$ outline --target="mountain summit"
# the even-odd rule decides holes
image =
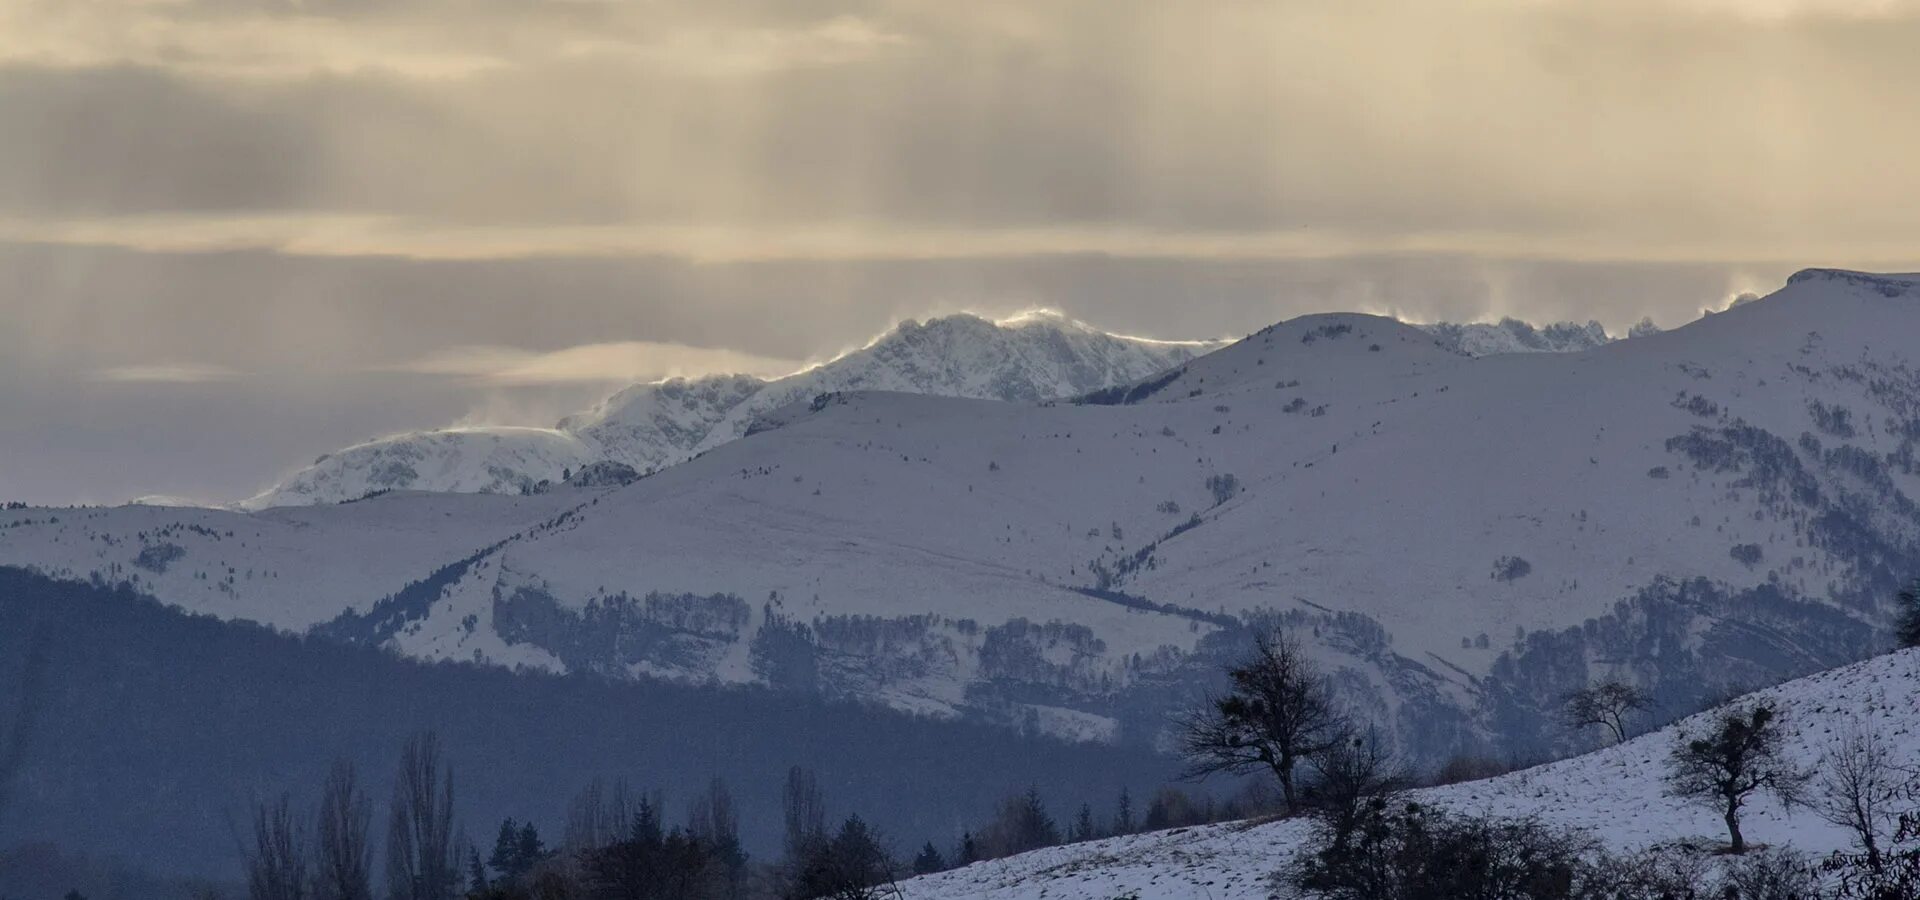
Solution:
[[[657,471],[744,435],[758,415],[794,401],[833,391],[878,390],[1023,402],[1065,397],[1156,373],[1223,345],[1224,341],[1165,341],[1109,334],[1050,310],[1034,310],[996,321],[965,313],[902,323],[864,346],[821,364],[773,381],[736,373],[672,379],[626,387],[585,412],[566,417],[553,428],[481,427],[407,432],[329,453],[241,505],[250,509],[347,501],[390,490],[519,493],[596,461],[615,461],[642,473]]]

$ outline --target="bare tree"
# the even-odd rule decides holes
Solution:
[[[608,846],[627,838],[632,827],[636,810],[636,800],[624,779],[615,780],[610,790],[596,777],[570,801],[562,843],[565,849],[574,852]]]
[[[1871,870],[1877,872],[1883,868],[1883,851],[1899,823],[1900,810],[1916,796],[1915,772],[1895,760],[1893,750],[1876,732],[1856,721],[1823,753],[1807,804],[1825,820],[1852,833]]]
[[[295,820],[289,796],[282,794],[276,801],[256,803],[253,816],[253,835],[246,861],[249,900],[306,900],[308,884],[306,836]]]
[[[783,805],[787,858],[791,860],[801,858],[811,845],[826,838],[824,801],[815,775],[812,770],[796,766],[790,768],[784,788]]]
[[[744,887],[747,859],[739,838],[739,817],[735,802],[724,781],[716,777],[710,781],[707,792],[695,801],[689,816],[688,833],[709,850],[720,865],[726,886],[726,896],[739,897]]]
[[[1314,754],[1308,759],[1317,777],[1306,793],[1314,815],[1326,830],[1329,844],[1337,852],[1343,851],[1372,804],[1409,786],[1411,780],[1375,730],[1370,729]]]
[[[1765,790],[1789,805],[1799,802],[1807,775],[1794,768],[1783,752],[1783,734],[1773,705],[1761,702],[1745,712],[1735,711],[1722,715],[1711,731],[1699,737],[1681,734],[1672,751],[1667,781],[1674,794],[1721,812],[1729,833],[1731,853],[1741,854],[1747,849],[1740,826],[1740,810],[1754,793]]]
[[[1268,770],[1279,780],[1286,810],[1290,815],[1300,809],[1295,770],[1300,762],[1350,740],[1350,725],[1335,703],[1331,684],[1290,636],[1258,637],[1252,658],[1228,671],[1231,687],[1228,695],[1209,699],[1204,707],[1179,721],[1182,751],[1189,763],[1185,776],[1196,778],[1219,772],[1234,773]]]
[[[334,762],[323,790],[315,831],[315,868],[314,893],[317,900],[372,900],[370,832],[371,803],[359,787],[354,767],[346,760]]]
[[[458,867],[452,836],[452,774],[443,768],[440,743],[435,733],[427,731],[407,741],[396,779],[389,823],[386,866],[389,900],[450,900],[456,887]]]
[[[1651,706],[1651,698],[1638,688],[1618,680],[1607,680],[1570,693],[1565,699],[1562,712],[1563,721],[1572,729],[1602,727],[1616,744],[1625,740],[1629,733],[1629,722]]]

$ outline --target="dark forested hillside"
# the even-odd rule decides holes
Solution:
[[[560,827],[568,797],[594,778],[625,778],[636,787],[664,790],[670,819],[684,818],[688,801],[715,775],[726,778],[739,800],[747,849],[766,856],[778,845],[781,783],[790,765],[816,769],[833,813],[859,812],[905,850],[925,840],[950,841],[1002,796],[1039,784],[1060,815],[1086,801],[1102,807],[1125,785],[1138,797],[1169,776],[1171,764],[1136,749],[1067,744],[1017,737],[1002,729],[938,722],[853,705],[831,704],[763,690],[679,686],[509,672],[496,667],[411,662],[384,653],[181,613],[130,591],[52,580],[0,566],[0,751],[30,722],[14,773],[0,785],[0,847],[43,841],[165,872],[228,874],[238,862],[234,826],[244,821],[248,800],[292,791],[296,804],[312,806],[331,759],[348,758],[372,778],[371,792],[383,809],[397,752],[408,735],[427,728],[440,733],[454,769],[457,816],[478,842],[507,815]]]

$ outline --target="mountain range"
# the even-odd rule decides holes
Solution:
[[[239,505],[248,509],[347,501],[389,489],[520,494],[556,482],[595,462],[613,462],[638,474],[656,471],[743,436],[757,418],[781,406],[831,391],[878,390],[1016,402],[1062,398],[1149,376],[1228,343],[1222,340],[1166,341],[1110,334],[1046,309],[992,321],[968,313],[903,323],[858,349],[788,376],[770,380],[743,374],[718,374],[631,385],[549,428],[502,426],[457,427],[405,432],[331,452]],[[1597,322],[1536,327],[1511,318],[1495,323],[1421,325],[1454,352],[1475,356],[1520,352],[1566,352],[1591,348],[1613,340]]]
[[[1887,599],[1920,564],[1920,510],[1909,496],[1920,429],[1920,373],[1902,335],[1920,334],[1920,278],[1809,269],[1776,293],[1674,330],[1567,352],[1468,356],[1430,330],[1355,313],[1300,316],[1153,375],[1063,399],[1017,402],[860,390],[822,392],[761,414],[736,438],[622,486],[563,486],[526,495],[393,492],[352,503],[243,512],[155,508],[10,510],[0,521],[0,561],[66,577],[124,580],[170,604],[416,656],[632,678],[754,684],[1083,739],[1154,743],[1170,709],[1190,702],[1258,629],[1293,627],[1337,679],[1347,700],[1428,758],[1490,748],[1522,756],[1578,750],[1552,716],[1566,690],[1605,676],[1639,683],[1669,709],[1859,659],[1886,646]]]

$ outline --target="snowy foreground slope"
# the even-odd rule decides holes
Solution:
[[[959,900],[963,898],[1102,900],[1126,896],[1172,900],[1263,900],[1274,895],[1269,877],[1289,861],[1308,839],[1310,826],[1302,819],[1181,828],[1051,848],[903,882],[906,900]],[[1701,731],[1730,707],[1721,707],[1607,749],[1490,779],[1410,792],[1407,798],[1467,814],[1536,819],[1555,826],[1581,829],[1619,852],[1679,842],[1716,846],[1725,842],[1725,829],[1717,814],[1669,795],[1662,779],[1677,734]],[[1812,768],[1839,737],[1854,728],[1873,731],[1901,762],[1920,760],[1920,651],[1908,650],[1789,682],[1734,701],[1730,708],[1747,709],[1756,702],[1771,701],[1782,715],[1791,757],[1802,768]],[[1787,811],[1770,797],[1756,800],[1743,814],[1743,828],[1754,845],[1789,846],[1814,856],[1850,848],[1847,834],[1801,806]]]
[[[386,437],[327,454],[243,504],[247,508],[338,502],[385,490],[514,493],[598,460],[613,460],[641,472],[656,471],[743,436],[757,418],[779,407],[831,391],[877,390],[1021,402],[1067,397],[1149,376],[1225,344],[1217,340],[1162,341],[1109,334],[1048,311],[1033,311],[995,322],[964,314],[902,324],[866,345],[824,364],[773,381],[736,373],[633,385],[551,428],[490,426],[419,431]],[[1420,325],[1447,349],[1468,356],[1588,350],[1614,341],[1598,323],[1534,326],[1509,318],[1497,323]]]
[[[119,581],[190,609],[251,618],[425,657],[704,681],[752,682],[1081,737],[1151,741],[1172,709],[1207,687],[1255,629],[1299,627],[1351,703],[1434,758],[1494,745],[1534,754],[1570,749],[1548,715],[1562,693],[1601,676],[1630,679],[1676,710],[1733,686],[1759,686],[1862,658],[1884,646],[1885,603],[1901,579],[1920,571],[1920,507],[1914,454],[1920,422],[1920,278],[1809,270],[1775,294],[1675,330],[1573,352],[1465,356],[1420,329],[1375,316],[1301,316],[1159,374],[1073,401],[1011,402],[884,392],[824,392],[758,417],[752,433],[619,489],[566,488],[528,498],[397,493],[312,511],[18,510],[0,513],[0,562]]]
[[[994,322],[964,313],[920,322],[908,320],[870,343],[822,365],[771,381],[747,375],[724,374],[633,385],[551,428],[485,427],[420,431],[383,438],[329,454],[242,504],[249,509],[352,500],[380,490],[516,493],[542,481],[558,482],[567,470],[606,459],[649,473],[743,435],[756,417],[772,409],[828,391],[877,390],[1027,402],[1068,396],[1150,375],[1223,345],[1223,341],[1163,341],[1112,335],[1049,311],[1034,311]]]

